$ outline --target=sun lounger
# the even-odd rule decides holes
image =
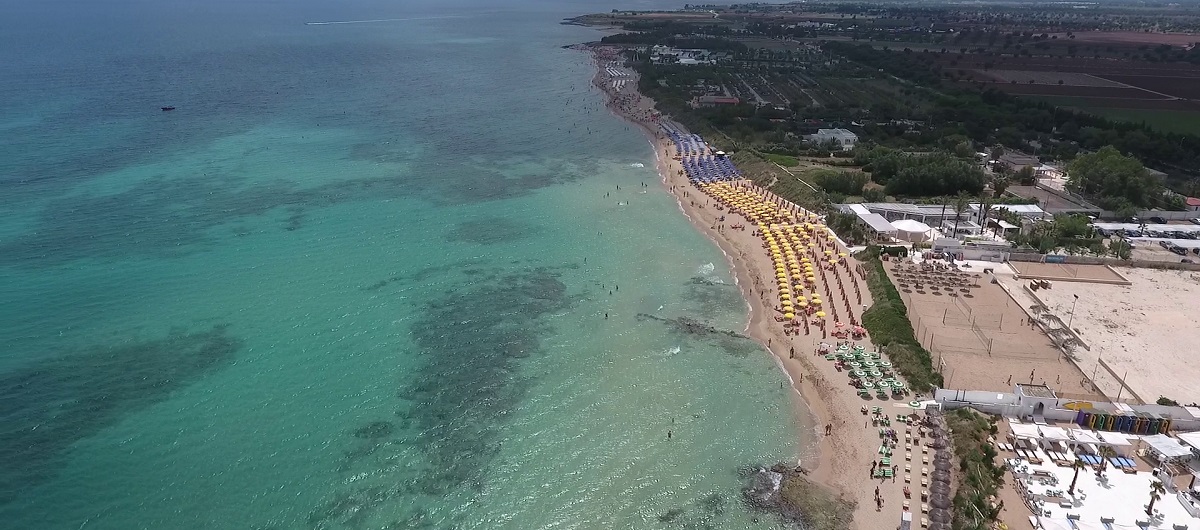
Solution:
[[[905,484],[906,483],[911,483],[911,476],[910,474],[906,474],[904,477]]]

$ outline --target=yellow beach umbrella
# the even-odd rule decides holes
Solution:
[[[784,314],[785,319],[790,320],[794,319],[795,317],[794,313],[789,313],[791,312]]]
[[[823,311],[817,311],[815,315],[819,318],[824,318],[826,315],[827,314]]]
[[[811,304],[818,306],[822,305],[822,301],[819,299],[814,298],[811,302]]]

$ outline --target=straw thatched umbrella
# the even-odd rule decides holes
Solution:
[[[931,509],[929,513],[929,519],[934,522],[949,523],[952,519],[952,515],[950,511],[945,509],[938,508],[936,509]]]
[[[950,492],[950,488],[949,484],[940,482],[934,482],[930,487],[930,491],[935,495],[941,496],[943,497],[948,496]]]

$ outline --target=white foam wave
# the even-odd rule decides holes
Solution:
[[[697,273],[703,276],[706,276],[714,273],[716,269],[715,264],[710,262],[701,266],[697,269]]]
[[[632,167],[638,168],[642,168],[645,167],[643,163],[633,163],[629,165]]]

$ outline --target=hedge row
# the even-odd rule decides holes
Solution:
[[[887,276],[879,256],[880,248],[872,246],[857,256],[866,271],[866,281],[874,303],[863,315],[863,326],[868,330],[872,343],[882,348],[895,368],[916,392],[924,392],[944,384],[941,375],[934,370],[931,354],[917,340],[900,294]]]

